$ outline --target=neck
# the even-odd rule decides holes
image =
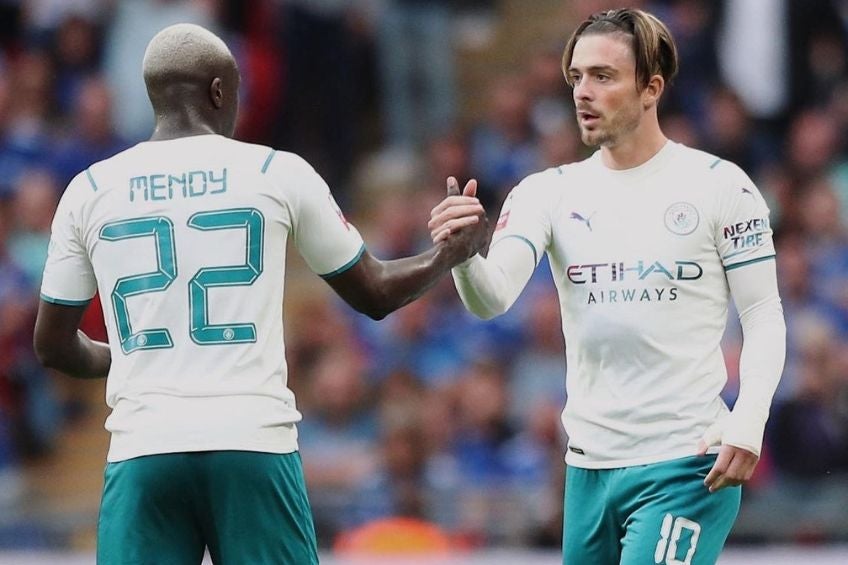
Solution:
[[[209,134],[217,134],[221,132],[209,120],[202,116],[197,112],[189,108],[184,108],[177,111],[157,114],[155,128],[150,140],[157,141]]]
[[[218,133],[212,128],[201,124],[185,127],[186,126],[174,127],[167,125],[157,124],[149,141],[160,141],[200,135],[214,134]]]
[[[601,156],[603,164],[611,169],[622,170],[636,167],[646,162],[658,153],[668,140],[662,132],[655,116],[653,120],[647,117],[640,122],[636,129],[623,135],[614,144],[601,146]]]

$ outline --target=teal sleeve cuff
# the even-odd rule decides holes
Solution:
[[[354,257],[349,261],[339,268],[329,273],[319,275],[321,278],[326,280],[341,274],[345,272],[351,268],[360,260],[363,255],[365,251],[365,245],[363,244],[360,249]]]
[[[90,303],[91,299],[83,300],[76,300],[62,299],[51,297],[42,293],[40,295],[41,300],[53,304],[68,306],[85,306]]]

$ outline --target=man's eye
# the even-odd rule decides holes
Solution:
[[[601,82],[605,82],[610,79],[608,75],[600,74],[598,75],[597,76],[597,80]]]

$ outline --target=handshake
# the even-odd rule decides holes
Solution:
[[[447,257],[450,264],[454,266],[468,259],[483,249],[488,242],[489,230],[485,211],[476,196],[477,181],[473,179],[468,181],[461,193],[456,177],[447,177],[447,197],[431,210],[431,217],[428,226],[433,244]]]

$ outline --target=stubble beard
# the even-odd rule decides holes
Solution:
[[[593,130],[588,130],[578,121],[582,142],[589,147],[614,147],[623,134],[634,131],[638,127],[641,117],[638,111],[622,113],[614,117],[608,124],[600,124]]]
[[[614,139],[610,132],[605,129],[597,128],[593,131],[586,129],[581,125],[580,127],[581,133],[581,139],[584,144],[590,147],[598,147],[607,144]]]

